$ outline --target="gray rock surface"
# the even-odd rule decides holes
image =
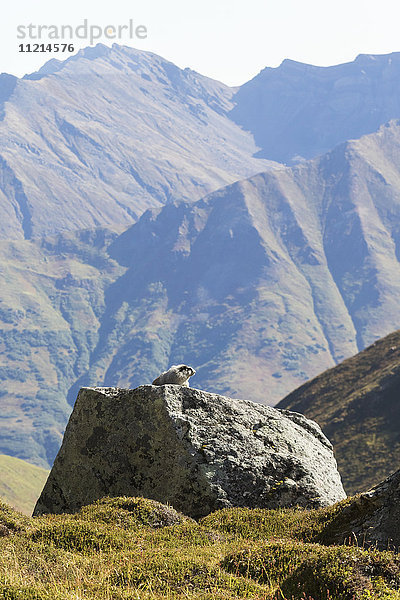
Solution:
[[[187,515],[197,518],[223,507],[241,506],[274,508],[297,505],[312,507],[329,505],[345,497],[330,443],[316,424],[301,415],[256,404],[250,401],[233,399],[181,386],[142,386],[133,390],[113,388],[83,388],[79,394],[65,434],[63,443],[47,482],[36,506],[34,514],[72,512],[102,496],[143,496],[170,504]]]
[[[400,469],[370,490],[354,497],[350,502],[345,504],[335,520],[333,520],[325,534],[329,543],[342,543],[349,540],[363,547],[375,546],[381,550],[390,549],[400,549]]]

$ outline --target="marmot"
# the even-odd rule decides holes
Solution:
[[[188,379],[196,373],[196,372],[191,366],[183,365],[175,365],[171,366],[168,370],[160,374],[152,383],[152,385],[160,386],[168,384],[179,385],[189,387]]]

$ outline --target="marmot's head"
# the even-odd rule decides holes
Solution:
[[[196,372],[192,367],[185,365],[176,365],[175,368],[179,373],[180,376],[186,380],[190,378],[188,377],[194,376]]]
[[[187,376],[185,377],[191,377],[194,375],[196,375],[196,371],[190,367],[189,367],[186,365],[179,365],[179,370]]]
[[[188,365],[174,365],[168,370],[174,372],[178,383],[181,385],[185,385],[190,376],[191,377],[197,372],[191,367],[186,366]]]

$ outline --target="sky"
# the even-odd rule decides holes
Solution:
[[[68,58],[72,53],[36,52],[20,52],[19,45],[39,43],[74,43],[74,52],[90,44],[90,39],[58,39],[45,37],[46,32],[60,36],[62,24],[74,29],[86,21],[88,27],[102,28],[102,36],[94,41],[110,45],[115,42],[154,52],[173,62],[182,68],[188,67],[233,86],[239,85],[252,78],[264,67],[276,67],[286,58],[317,65],[326,66],[351,61],[360,53],[381,54],[400,51],[400,2],[393,0],[338,0],[332,2],[317,0],[142,0],[135,1],[117,0],[106,2],[100,0],[67,0],[61,3],[50,0],[15,0],[2,7],[3,18],[0,24],[0,72],[7,72],[19,76],[35,71],[51,58]],[[118,26],[132,24],[132,39],[127,28],[122,30],[122,39],[105,39],[104,28],[108,26],[109,37],[118,32]],[[42,39],[27,39],[30,23],[32,35],[38,36],[38,26],[42,24]]]

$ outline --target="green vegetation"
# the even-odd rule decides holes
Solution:
[[[0,498],[15,508],[25,514],[31,514],[43,487],[48,475],[48,471],[39,467],[30,464],[17,458],[4,455],[0,455]]]
[[[227,556],[222,565],[230,572],[252,578],[258,582],[277,586],[283,598],[316,598],[320,600],[351,600],[373,598],[400,598],[400,594],[397,590],[400,583],[400,560],[388,552],[366,551],[359,548],[342,546],[326,547],[315,544],[304,544],[300,542],[282,541],[266,541],[255,547]]]
[[[25,517],[4,504],[0,504],[0,598],[7,600],[151,600],[171,599],[214,600],[232,600],[238,598],[252,598],[258,600],[364,600],[370,599],[400,600],[400,557],[396,554],[351,546],[324,545],[318,542],[349,500],[325,509],[307,511],[303,509],[255,510],[239,508],[218,511],[197,522],[178,513],[172,508],[151,500],[125,498],[106,498],[80,510],[77,514],[49,515],[36,518]]]
[[[376,342],[361,353],[328,370],[296,390],[279,403],[277,407],[299,412],[316,421],[333,444],[339,468],[346,491],[351,494],[367,490],[381,481],[393,472],[394,466],[400,464],[400,440],[398,434],[400,419],[400,404],[397,399],[400,382],[400,330]]]

